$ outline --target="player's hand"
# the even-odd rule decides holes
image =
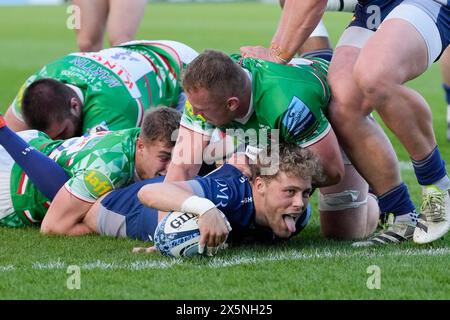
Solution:
[[[244,174],[247,178],[251,178],[252,175],[249,163],[247,156],[243,153],[235,153],[227,160],[227,164],[234,166],[236,168]]]
[[[229,233],[232,229],[228,221],[223,213],[217,208],[213,208],[203,214],[199,219],[198,223],[200,232],[199,249],[199,253],[203,254],[206,244],[207,246],[207,255],[214,255],[221,248],[222,248],[227,238]]]
[[[275,57],[271,54],[271,51],[267,48],[260,46],[245,46],[240,48],[240,52],[243,58],[249,57],[258,58],[274,62],[278,62]]]
[[[154,253],[158,252],[158,248],[157,250],[156,246],[152,246],[150,247],[134,247],[132,251],[134,253]]]

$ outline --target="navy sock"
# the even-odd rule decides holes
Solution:
[[[382,218],[387,214],[392,213],[396,216],[407,214],[415,211],[415,207],[410,198],[408,190],[405,184],[403,183],[386,193],[378,197],[378,201]]]
[[[331,61],[333,54],[333,49],[329,48],[325,49],[321,49],[308,52],[305,53],[301,55],[301,58],[309,58],[316,57],[321,58],[328,61]]]
[[[445,162],[442,158],[438,148],[438,145],[425,159],[418,161],[413,160],[412,162],[417,179],[420,185],[429,185],[433,184],[439,180],[446,176]]]
[[[442,85],[445,92],[447,104],[450,105],[450,86],[444,83],[443,85]]]
[[[56,194],[69,178],[69,177],[62,167],[60,166],[53,160],[31,146],[18,135],[7,127],[0,127],[0,143],[18,165],[22,168],[29,178],[36,186],[42,194],[43,194],[50,200],[52,200]]]

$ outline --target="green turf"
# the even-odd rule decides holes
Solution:
[[[119,240],[95,236],[75,238],[41,236],[36,228],[16,230],[0,228],[0,299],[450,299],[449,251],[450,241],[449,236],[430,245],[418,246],[412,243],[377,249],[352,249],[349,242],[326,241],[321,238],[318,218],[316,214],[312,221],[302,233],[288,244],[269,248],[260,246],[230,249],[214,259],[174,260],[157,255],[132,254],[131,248],[144,243],[128,240]],[[185,42],[200,51],[206,48],[216,48],[230,53],[238,50],[241,45],[268,44],[278,21],[279,11],[276,6],[251,3],[233,4],[158,4],[150,3],[137,38],[156,39],[171,39]],[[0,30],[0,110],[4,111],[15,96],[17,89],[28,76],[48,62],[76,49],[74,31],[66,28],[66,7],[1,7],[0,20],[3,26]],[[445,139],[445,106],[438,65],[434,65],[427,73],[411,83],[411,87],[420,91],[433,108],[436,133],[444,158],[450,161],[450,148]],[[327,13],[326,23],[334,43],[351,15],[339,13]],[[366,285],[369,275],[366,268],[377,265],[381,271],[381,290],[369,290]],[[81,290],[70,290],[66,287],[71,278],[66,270],[71,264],[81,267]],[[418,206],[420,199],[420,190],[410,169],[401,171]],[[401,160],[407,162],[408,156],[394,139],[394,144]]]

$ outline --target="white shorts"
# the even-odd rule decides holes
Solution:
[[[437,18],[442,5],[432,0],[404,0],[389,13],[383,21],[394,19],[402,19],[412,24],[421,35],[426,44],[428,52],[428,66],[430,66],[440,55],[443,50],[441,36],[437,24]],[[371,30],[360,26],[350,26],[345,30],[340,38],[336,47],[343,46],[353,46],[361,49],[367,41],[375,32]],[[384,24],[382,22],[380,26]]]

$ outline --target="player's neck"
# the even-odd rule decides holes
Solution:
[[[257,191],[254,185],[252,183],[252,189],[253,203],[255,210],[255,220],[256,224],[264,226],[268,223],[265,221],[266,211],[265,213],[264,199]]]
[[[237,118],[244,118],[247,114],[248,113],[251,106],[250,106],[252,99],[252,86],[250,78],[246,78],[246,83],[243,91],[240,97],[239,96],[240,103],[238,111]]]

